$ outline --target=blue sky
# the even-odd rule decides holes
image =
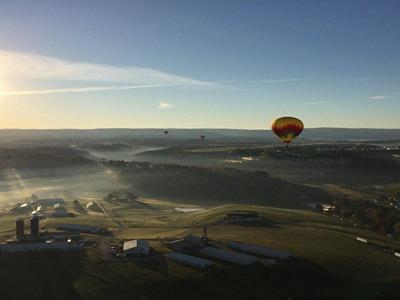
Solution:
[[[329,1],[243,1],[51,1],[0,1],[0,128],[71,128],[136,127],[267,128],[274,118],[283,115],[293,115],[303,119],[307,127],[363,127],[400,128],[400,0]]]

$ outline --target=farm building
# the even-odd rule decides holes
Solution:
[[[123,248],[123,253],[127,255],[148,255],[150,252],[150,248],[149,243],[145,240],[133,240],[125,242],[124,241]]]
[[[247,211],[239,211],[235,212],[227,213],[226,218],[226,219],[229,223],[233,223],[233,224],[237,223],[252,222],[259,222],[264,220],[263,218],[259,216],[257,212]]]
[[[205,246],[205,241],[200,237],[199,237],[192,235],[188,235],[181,239],[177,240],[168,242],[167,245],[168,248],[174,251],[181,252],[179,251],[184,251],[185,249],[196,248],[200,248]]]
[[[103,234],[107,232],[106,229],[94,226],[79,224],[61,224],[57,226],[57,229],[62,230],[69,231],[86,233],[97,234]]]
[[[255,218],[259,218],[259,216],[257,212],[247,211],[237,211],[235,212],[227,213],[227,218],[230,219],[244,219]]]
[[[183,264],[194,267],[203,269],[213,264],[209,261],[204,259],[191,256],[180,253],[174,252],[168,254],[167,257],[171,260],[177,263]]]
[[[18,252],[31,251],[52,250],[61,250],[66,251],[75,250],[80,250],[81,248],[80,244],[61,241],[54,241],[52,242],[45,242],[23,243],[12,243],[4,244],[0,245],[0,252]]]
[[[64,206],[63,206],[58,203],[53,206],[53,212],[51,214],[52,217],[67,217],[71,215]]]
[[[231,241],[227,244],[229,248],[240,251],[258,255],[268,257],[280,259],[286,259],[292,256],[290,252],[273,249],[266,247],[253,244],[244,243],[233,241]]]
[[[65,203],[65,201],[61,198],[48,198],[44,199],[38,199],[31,202],[35,205],[50,206],[54,206],[55,204],[64,205]]]
[[[356,237],[356,240],[359,241],[357,242],[368,243],[367,239],[365,238],[360,237]]]
[[[40,238],[43,240],[50,240],[61,241],[65,241],[69,239],[74,240],[80,240],[80,236],[79,232],[74,233],[68,232],[49,232],[45,231],[47,232],[43,232],[40,234]]]
[[[210,247],[206,247],[200,250],[200,254],[206,256],[220,260],[233,263],[235,264],[244,265],[249,265],[253,264],[257,262],[257,258],[253,256],[231,252],[215,248]]]
[[[86,209],[91,210],[95,212],[103,212],[99,205],[95,202],[90,202],[86,205]]]
[[[323,212],[327,212],[325,213],[331,212],[335,210],[335,206],[327,204],[322,204],[322,206]]]

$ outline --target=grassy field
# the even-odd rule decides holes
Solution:
[[[378,247],[354,241],[356,236],[362,236],[374,243],[388,247],[400,249],[400,242],[382,235],[352,227],[345,226],[335,218],[305,210],[287,209],[250,205],[198,206],[204,210],[188,213],[176,212],[175,207],[192,207],[187,205],[159,199],[140,199],[140,203],[133,205],[124,205],[98,200],[106,210],[105,214],[85,214],[70,218],[49,219],[42,222],[42,230],[55,229],[58,223],[83,223],[105,227],[114,232],[113,237],[94,237],[98,243],[109,243],[111,239],[149,239],[157,255],[147,259],[119,260],[109,259],[96,247],[73,259],[66,258],[76,274],[59,274],[55,265],[66,264],[61,256],[51,256],[50,264],[54,264],[54,268],[44,268],[40,265],[34,265],[50,279],[52,272],[56,272],[55,278],[66,281],[62,284],[65,294],[57,299],[69,299],[69,294],[86,299],[105,299],[112,296],[121,299],[130,299],[134,296],[140,299],[183,299],[191,289],[203,290],[192,299],[218,296],[223,298],[227,296],[231,299],[245,299],[246,292],[256,299],[320,299],[339,298],[356,299],[390,299],[399,292],[398,288],[400,280],[400,259],[396,259],[393,254],[385,252]],[[255,243],[289,251],[297,258],[293,261],[284,263],[274,267],[240,268],[224,264],[220,264],[208,271],[199,271],[167,261],[161,254],[168,252],[162,240],[178,238],[190,233],[200,235],[203,225],[208,225],[208,238],[222,242],[233,240]],[[256,211],[268,221],[265,225],[247,226],[220,223],[228,212],[236,210],[249,210]],[[6,215],[2,217],[0,232],[2,237],[9,237],[13,235],[15,219],[21,215]],[[0,254],[0,265],[4,277],[5,267],[11,259]],[[16,276],[23,270],[23,266],[19,264],[10,277]],[[120,230],[108,212],[125,225]],[[36,295],[57,295],[52,289]],[[25,275],[24,283],[27,284],[30,275]],[[254,282],[264,287],[251,287]],[[27,266],[31,263],[24,260]],[[31,282],[37,285],[36,279]],[[14,255],[11,260],[19,257]]]

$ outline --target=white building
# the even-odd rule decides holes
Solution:
[[[127,255],[148,255],[150,252],[150,248],[149,243],[145,240],[133,240],[125,242],[124,241],[123,248],[123,253]]]
[[[356,240],[359,241],[357,242],[368,243],[367,239],[365,238],[360,237],[356,237]]]

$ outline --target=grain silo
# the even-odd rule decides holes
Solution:
[[[39,219],[38,217],[34,217],[30,219],[31,231],[31,238],[38,238],[39,236]]]
[[[24,238],[25,234],[24,233],[24,220],[22,219],[18,219],[16,222],[16,237],[17,239],[21,239]]]

